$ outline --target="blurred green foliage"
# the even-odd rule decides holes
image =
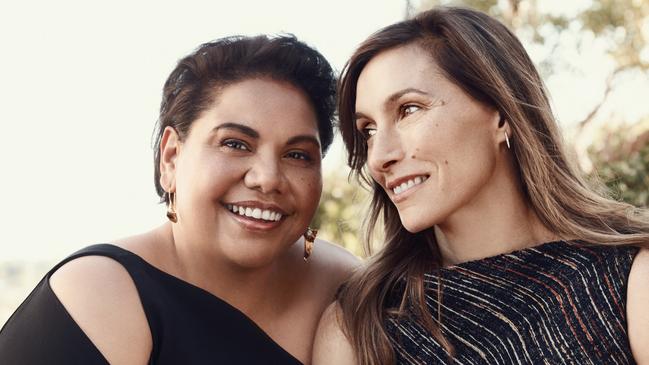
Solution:
[[[590,158],[594,166],[592,175],[603,181],[616,199],[622,200],[639,207],[649,207],[649,118],[643,122],[632,125],[625,125],[615,128],[611,128],[601,131],[601,135],[598,139],[589,149]]]
[[[524,43],[540,45],[549,49],[565,46],[560,35],[565,32],[580,34],[579,41],[575,46],[580,49],[592,47],[592,39],[589,35],[608,40],[606,50],[616,64],[616,72],[629,69],[649,70],[649,62],[641,57],[641,50],[647,45],[646,26],[649,15],[649,0],[594,0],[582,11],[570,16],[556,12],[544,12],[540,6],[541,0],[420,0],[417,6],[413,6],[410,0],[407,0],[407,15],[412,16],[418,12],[442,5],[449,6],[464,6],[485,12],[507,24]],[[571,64],[570,60],[556,59],[553,52],[549,52],[547,59],[541,60],[539,66],[543,75],[550,75],[556,67],[561,66],[578,70],[580,65]]]
[[[341,245],[356,255],[361,257],[365,256],[361,239],[362,224],[370,197],[369,193],[345,173],[348,169],[342,167],[340,171],[336,171],[324,177],[324,187],[321,201],[313,221],[313,226],[319,229],[318,237]]]

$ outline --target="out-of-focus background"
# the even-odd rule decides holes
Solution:
[[[613,196],[639,206],[648,206],[649,194],[649,0],[485,0],[443,1],[419,0],[237,1],[129,2],[122,0],[98,3],[70,0],[48,2],[40,0],[0,4],[0,124],[1,128],[0,229],[0,320],[1,325],[52,265],[80,247],[151,229],[165,220],[163,206],[158,204],[153,185],[151,139],[163,83],[176,61],[203,42],[230,34],[293,33],[322,52],[339,72],[356,45],[374,31],[436,5],[462,5],[480,9],[502,20],[517,34],[539,68],[552,97],[555,112],[568,144],[586,175],[603,179]],[[359,237],[368,195],[354,180],[349,181],[345,153],[338,139],[324,160],[325,189],[316,220],[323,238],[339,243],[358,255],[363,255]]]

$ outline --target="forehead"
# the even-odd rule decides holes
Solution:
[[[415,88],[428,91],[435,85],[439,85],[445,78],[430,53],[417,44],[411,44],[383,51],[372,58],[364,68],[359,76],[357,84],[356,105],[357,110],[378,100],[382,101],[397,91],[409,88]]]
[[[317,131],[317,120],[315,111],[305,92],[288,82],[275,80],[267,78],[255,78],[242,80],[224,87],[220,88],[210,105],[196,122],[206,121],[210,128],[221,123],[234,122],[247,125],[260,131],[278,129],[292,131],[298,134]]]

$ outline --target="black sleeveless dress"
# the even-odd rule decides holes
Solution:
[[[0,364],[7,365],[77,364],[109,364],[67,312],[49,286],[49,278],[57,269],[70,260],[83,256],[96,255],[112,258],[124,266],[134,281],[152,333],[153,347],[148,364],[282,364],[293,365],[302,363],[276,343],[249,318],[237,309],[212,294],[154,267],[133,253],[110,244],[101,244],[88,247],[72,255],[57,265],[46,275],[0,331]]]
[[[626,312],[626,297],[627,281],[633,259],[638,250],[634,247],[616,247],[559,241],[445,268],[425,276],[427,306],[435,322],[438,317],[438,284],[441,279],[441,330],[455,352],[453,356],[415,320],[404,318],[389,318],[386,325],[399,364],[634,364],[627,333]]]

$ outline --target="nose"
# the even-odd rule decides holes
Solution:
[[[405,155],[401,141],[397,131],[392,129],[386,129],[382,131],[377,129],[377,132],[372,138],[371,142],[368,146],[368,158],[367,162],[370,169],[379,172],[387,172],[392,165],[403,159],[404,155]]]
[[[283,190],[286,183],[286,179],[281,168],[279,159],[273,158],[256,158],[251,165],[244,178],[244,183],[246,187],[253,189],[265,194],[276,193],[281,193]]]

